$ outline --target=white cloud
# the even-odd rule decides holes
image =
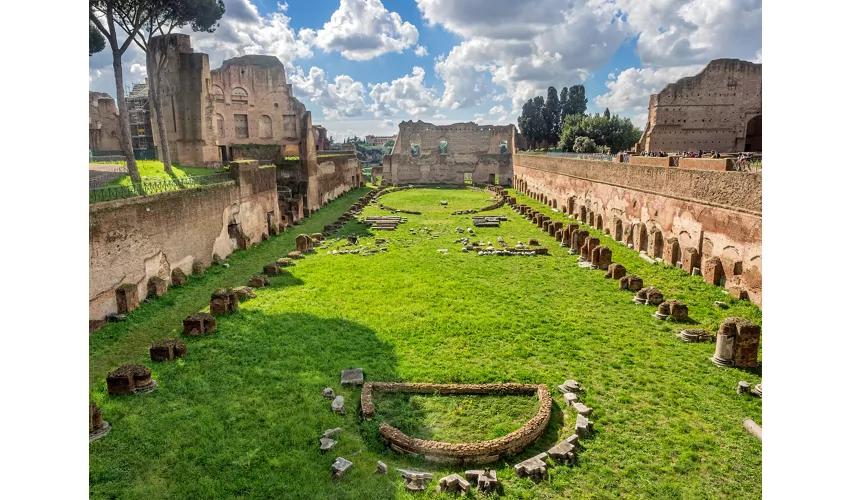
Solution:
[[[760,48],[756,53],[754,58],[753,58],[752,62],[757,63],[762,63],[762,51]]]
[[[314,42],[316,46],[328,51],[340,52],[342,56],[350,60],[363,61],[391,52],[400,52],[416,44],[419,36],[418,31],[415,26],[401,19],[397,12],[389,12],[379,0],[341,0],[339,8],[335,11],[328,22],[313,36],[313,31],[305,30],[304,36]]]
[[[147,70],[146,66],[138,63],[134,63],[131,65],[130,72],[131,76],[145,78],[147,75]]]
[[[762,0],[665,0],[661,2],[648,2],[644,0],[615,0],[618,7],[628,14],[628,23],[634,33],[639,35],[637,43],[637,53],[643,64],[658,67],[692,64],[704,64],[715,58],[732,58],[749,59],[761,46],[762,18]]]
[[[193,32],[190,27],[183,28],[183,32],[191,36],[193,48],[196,52],[209,53],[210,69],[218,68],[224,60],[242,55],[255,54],[272,55],[278,57],[290,72],[294,67],[293,61],[299,58],[309,58],[313,56],[311,32],[302,29],[297,35],[290,25],[291,18],[285,14],[289,6],[285,3],[277,3],[277,10],[265,16],[259,15],[257,8],[250,0],[225,0],[225,13],[221,20],[217,29],[212,33]]]
[[[366,108],[365,97],[365,88],[362,83],[354,80],[349,75],[339,75],[335,77],[333,83],[329,83],[326,79],[324,70],[315,66],[310,68],[309,73],[305,75],[301,68],[297,67],[295,73],[290,76],[290,80],[297,92],[305,96],[311,102],[320,106],[324,117],[328,119],[339,119],[345,117],[354,117],[361,116]]]
[[[381,127],[391,129],[396,127],[395,122],[390,119],[386,119],[381,122]]]
[[[437,57],[435,70],[446,86],[440,104],[449,110],[478,105],[488,96],[495,101],[511,100],[511,112],[517,113],[527,98],[544,94],[548,86],[562,87],[585,81],[591,74],[610,62],[619,47],[629,38],[638,37],[638,52],[643,64],[656,68],[679,67],[697,64],[704,65],[714,58],[731,57],[750,59],[761,47],[761,0],[662,0],[650,2],[643,0],[525,0],[416,0],[423,17],[431,25],[439,25],[461,37],[462,41],[447,54]]]
[[[428,55],[428,51],[426,47],[425,46],[417,45],[414,52],[416,56],[420,57],[424,57]]]
[[[613,113],[631,117],[638,126],[646,120],[646,113],[650,95],[663,89],[668,83],[672,83],[683,77],[696,75],[703,67],[702,65],[691,65],[656,69],[657,68],[630,68],[623,71],[614,78],[610,74],[606,86],[609,91],[594,98],[595,104],[600,108],[608,108]],[[636,121],[642,116],[642,121]]]
[[[369,106],[375,117],[385,117],[395,115],[401,111],[412,116],[432,113],[438,102],[435,90],[426,86],[424,82],[425,70],[418,66],[414,66],[411,74],[403,76],[388,83],[370,84],[370,96],[374,103]]]

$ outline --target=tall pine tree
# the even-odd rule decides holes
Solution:
[[[550,86],[547,92],[547,96],[544,107],[544,139],[548,147],[557,143],[560,133],[560,129],[558,121],[560,113],[558,96],[555,87]]]

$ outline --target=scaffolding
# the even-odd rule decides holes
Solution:
[[[125,93],[130,123],[132,145],[134,150],[153,150],[155,147],[153,137],[149,101],[147,80],[143,83],[134,83],[131,89]]]

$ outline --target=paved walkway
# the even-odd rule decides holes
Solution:
[[[123,166],[116,164],[101,164],[89,163],[89,173],[90,189],[101,187],[105,184],[119,178],[126,174],[115,170]]]

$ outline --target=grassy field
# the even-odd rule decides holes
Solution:
[[[137,160],[138,169],[143,181],[159,179],[167,179],[177,177],[208,175],[226,170],[223,168],[211,168],[180,166],[176,164],[172,164],[173,176],[166,173],[162,162],[154,160]],[[131,186],[132,182],[128,174],[106,184],[105,187],[118,186]],[[107,163],[125,166],[126,161],[119,161],[117,162],[105,162]]]
[[[345,248],[342,240],[309,256],[241,306],[239,314],[218,318],[218,330],[210,336],[185,339],[189,355],[177,362],[152,364],[146,352],[151,340],[179,336],[181,318],[208,305],[209,293],[218,286],[243,284],[266,263],[293,250],[296,232],[315,232],[342,213],[360,193],[352,193],[323,209],[300,228],[233,255],[228,269],[219,267],[131,313],[128,322],[108,325],[90,338],[90,394],[113,427],[111,434],[90,446],[90,490],[92,498],[287,498],[370,499],[423,497],[407,493],[395,468],[426,470],[436,475],[424,497],[432,498],[438,477],[466,469],[402,457],[387,449],[377,436],[377,423],[387,420],[414,435],[455,441],[499,437],[519,426],[536,412],[535,399],[390,395],[378,397],[376,421],[360,421],[358,389],[339,386],[341,369],[363,367],[367,380],[450,383],[546,383],[554,394],[553,416],[545,434],[519,456],[495,464],[506,498],[757,498],[761,496],[761,443],[742,429],[741,421],[748,416],[761,423],[761,400],[735,394],[737,380],[761,381],[760,375],[717,367],[710,362],[713,344],[685,344],[674,336],[683,326],[653,319],[654,308],[635,305],[603,272],[579,269],[576,257],[508,208],[494,211],[510,218],[499,228],[477,229],[475,237],[485,243],[502,236],[510,245],[534,237],[550,248],[550,257],[500,257],[461,253],[454,228],[472,227],[470,216],[451,216],[450,211],[487,206],[490,196],[480,191],[446,188],[410,190],[386,195],[381,202],[399,209],[421,211],[396,231],[371,234],[361,225],[349,222],[340,234],[359,234],[363,246],[374,247],[374,237],[389,238],[388,251],[372,255],[329,255],[328,250]],[[686,302],[695,326],[714,331],[726,316],[743,316],[762,323],[759,309],[677,269],[645,263],[635,252],[592,230],[612,251],[615,259],[666,295]],[[572,433],[576,414],[565,406],[555,386],[572,377],[586,386],[585,403],[594,408],[595,436],[584,441],[577,466],[551,465],[549,481],[539,484],[513,476],[512,464],[549,448]],[[105,372],[127,362],[146,362],[160,386],[153,394],[110,399],[106,394]],[[346,398],[347,415],[334,415],[320,391],[327,385]],[[337,447],[326,456],[319,453],[318,436],[331,427],[342,427]],[[330,465],[338,455],[355,463],[337,483],[330,479]],[[373,475],[377,459],[390,465],[389,476]],[[725,312],[712,306],[716,299],[731,304]],[[522,202],[544,209],[543,205],[519,195]],[[388,214],[370,206],[365,214]]]

